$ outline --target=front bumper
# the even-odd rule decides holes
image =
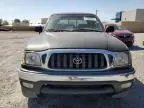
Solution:
[[[20,72],[19,73],[20,82],[22,87],[22,91],[25,97],[35,97],[39,94],[43,93],[50,94],[107,94],[120,92],[129,88],[131,85],[128,87],[122,88],[123,83],[124,84],[127,84],[132,82],[134,78],[134,71],[135,70],[131,69],[125,73],[118,74],[102,75],[90,75],[86,76],[78,75],[53,75],[43,74],[39,74],[34,71],[27,70],[22,68]],[[28,87],[23,84],[24,83],[33,85],[30,87]]]
[[[56,73],[61,73],[61,74],[45,74],[41,72],[39,72],[35,70],[30,70],[22,68],[21,69],[19,72],[19,78],[22,79],[29,81],[35,82],[42,81],[69,81],[67,82],[76,81],[81,81],[79,82],[86,81],[115,81],[119,82],[126,81],[134,79],[134,74],[135,72],[133,68],[122,70],[113,71],[113,70],[105,72],[101,72],[101,74],[97,74],[95,73],[99,73],[97,72],[94,73],[96,74],[92,74],[92,72],[87,72],[87,73],[89,73],[90,74],[85,74],[86,72],[84,72],[82,73],[84,74],[79,74],[78,72],[74,72],[78,74],[63,74],[64,73],[63,72],[58,72]],[[64,72],[65,73],[69,73],[68,72]],[[115,71],[115,75],[114,73]]]

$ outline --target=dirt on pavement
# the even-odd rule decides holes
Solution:
[[[30,99],[23,97],[20,86],[18,76],[18,71],[20,64],[21,60],[21,56],[22,56],[25,44],[28,38],[35,36],[39,36],[38,33],[32,32],[0,32],[0,108],[144,108],[144,46],[142,46],[142,41],[144,41],[144,33],[139,33],[135,34],[135,46],[130,49],[132,53],[133,63],[133,65],[136,71],[136,76],[137,80],[135,81],[134,85],[130,91],[129,89],[129,93],[124,99],[118,100],[114,99],[106,98],[105,99],[94,95],[81,95],[77,96],[69,95],[65,96],[61,95],[55,95],[41,98],[41,100],[34,99]]]

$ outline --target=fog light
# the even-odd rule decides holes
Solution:
[[[130,82],[131,83],[126,83],[121,85],[121,89],[122,87],[123,89],[131,87],[132,83]]]
[[[22,82],[23,86],[27,87],[28,88],[33,88],[33,84],[28,83],[24,82]]]

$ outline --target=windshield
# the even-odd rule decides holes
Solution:
[[[78,32],[103,32],[103,28],[101,23],[97,18],[93,16],[77,15],[55,15],[51,17],[47,23],[44,30],[48,32],[62,32],[66,31],[71,32],[77,31]]]

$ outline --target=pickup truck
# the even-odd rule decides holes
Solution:
[[[114,97],[122,97],[133,84],[135,70],[132,66],[131,54],[127,46],[121,41],[116,38],[105,32],[104,28],[101,22],[97,16],[93,14],[89,13],[60,13],[51,15],[44,28],[38,27],[40,28],[35,30],[41,34],[36,37],[31,38],[28,42],[24,50],[24,56],[22,57],[22,61],[19,73],[19,78],[23,95],[30,98],[36,98],[43,95],[50,94],[71,94],[75,95],[84,94],[103,94],[108,95]]]

